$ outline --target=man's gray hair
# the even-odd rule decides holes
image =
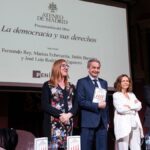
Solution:
[[[89,68],[92,62],[97,62],[101,67],[101,63],[97,58],[93,58],[89,60],[88,59],[87,68]]]

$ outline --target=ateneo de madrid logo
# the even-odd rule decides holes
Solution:
[[[44,12],[39,16],[37,16],[37,21],[50,22],[51,23],[62,24],[66,24],[67,25],[68,24],[68,20],[61,14],[56,13],[58,12],[58,7],[56,3],[52,2],[48,4],[48,12]]]

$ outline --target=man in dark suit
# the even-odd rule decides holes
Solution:
[[[108,84],[107,86],[107,81],[97,77],[99,76],[100,70],[101,65],[99,60],[95,59],[92,59],[88,61],[87,67],[89,75],[88,76],[78,80],[77,85],[77,91],[76,96],[79,103],[80,108],[81,112],[81,150],[93,150],[93,146],[95,146],[97,150],[106,150],[107,148],[107,139],[108,119],[108,103],[107,99],[102,96],[97,96],[99,101],[95,102],[93,101],[93,97],[95,92],[95,88],[103,89],[107,90]]]

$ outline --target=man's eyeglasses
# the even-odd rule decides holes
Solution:
[[[67,64],[61,64],[61,67],[65,68],[69,68],[69,65]]]

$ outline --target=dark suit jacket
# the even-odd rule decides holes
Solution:
[[[107,127],[108,121],[108,100],[106,100],[107,104],[106,108],[104,109],[100,109],[98,108],[98,104],[92,102],[93,98],[93,94],[94,94],[95,87],[92,81],[89,76],[86,77],[78,80],[77,85],[76,97],[78,101],[81,111],[81,127],[94,128],[98,127],[100,120],[102,120],[105,127]],[[107,86],[107,81],[103,80],[104,79],[99,78],[99,81],[102,87],[103,88],[107,90],[108,84]]]

